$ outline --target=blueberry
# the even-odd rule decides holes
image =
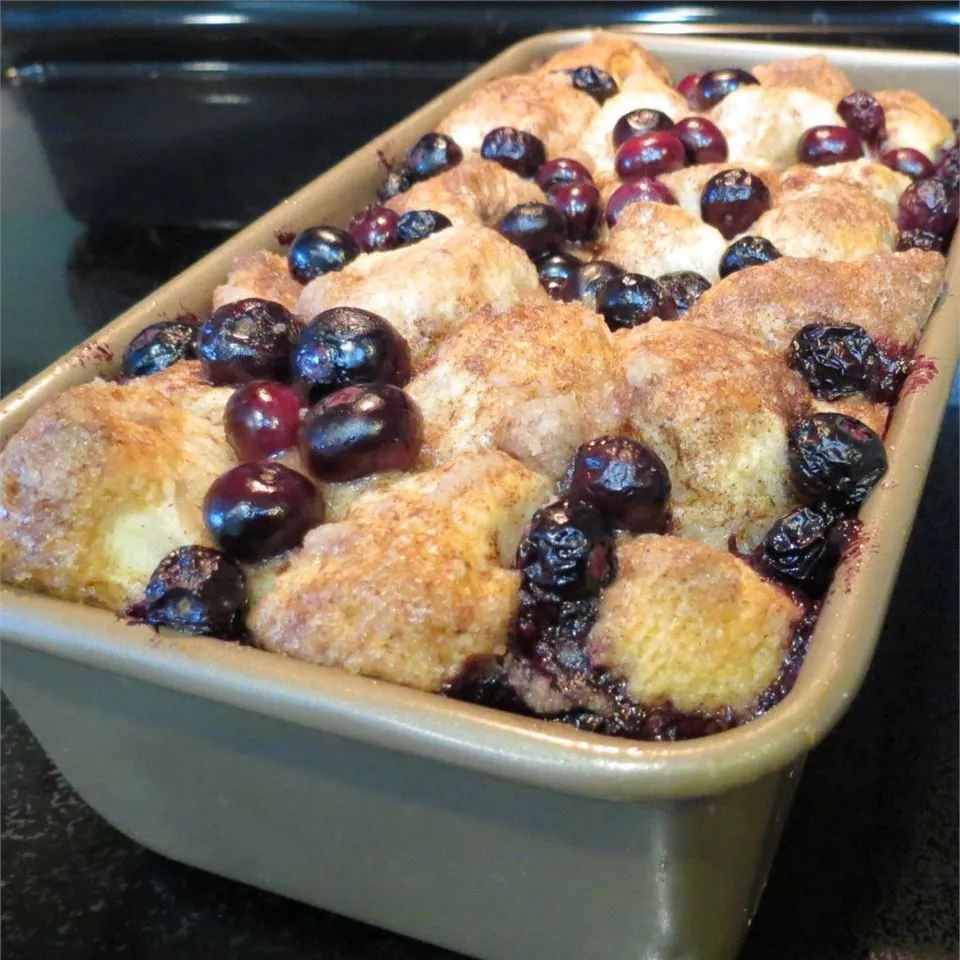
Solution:
[[[421,137],[408,152],[405,166],[411,178],[418,181],[426,179],[453,167],[460,163],[463,156],[462,151],[453,139],[443,134],[432,132]]]
[[[700,205],[702,220],[715,228],[728,240],[747,229],[759,216],[771,207],[772,199],[768,188],[761,178],[741,168],[720,171],[708,180],[702,192]]]
[[[788,350],[788,364],[803,375],[813,394],[819,399],[831,401],[859,392],[867,392],[876,373],[880,358],[874,341],[863,327],[853,324],[810,323],[806,325],[795,334]]]
[[[377,199],[382,203],[406,191],[412,186],[414,181],[406,165],[401,165],[389,171],[383,183],[377,192]]]
[[[145,622],[154,626],[167,626],[187,634],[235,638],[243,635],[247,598],[245,577],[239,565],[220,551],[209,547],[191,545],[177,548],[163,558],[151,576],[146,588],[144,602],[138,606],[138,613]]]
[[[305,229],[296,236],[288,251],[288,265],[291,273],[298,282],[305,284],[326,273],[339,270],[358,256],[362,250],[349,232],[330,226],[319,226]]]
[[[570,77],[574,87],[588,94],[601,104],[611,97],[616,95],[619,91],[616,81],[608,72],[594,66],[586,65],[566,71]]]
[[[874,147],[878,146],[886,137],[885,111],[871,93],[859,89],[842,98],[837,105],[837,112],[847,126],[864,142]]]
[[[451,221],[442,213],[431,210],[418,210],[408,212],[401,215],[396,227],[396,237],[398,245],[403,246],[412,244],[424,239],[432,234],[452,226]]]
[[[194,325],[179,321],[165,321],[150,325],[139,332],[131,341],[124,352],[122,369],[126,376],[137,377],[155,374],[168,367],[179,360],[197,356],[195,342],[197,330]]]
[[[764,237],[746,236],[738,239],[728,246],[721,258],[719,266],[719,276],[723,278],[735,272],[749,267],[763,265],[781,257],[780,253],[774,245]]]
[[[543,142],[533,134],[511,127],[500,127],[492,130],[484,137],[481,147],[481,155],[486,159],[491,160],[524,177],[531,177],[535,175],[539,167],[546,162],[546,152]]]
[[[907,229],[900,232],[895,249],[899,252],[915,249],[944,253],[948,246],[948,237],[917,229]]]
[[[627,140],[660,130],[670,130],[673,126],[673,120],[664,112],[651,108],[641,108],[630,111],[619,118],[614,126],[611,135],[614,147],[619,149]]]
[[[724,68],[705,72],[698,77],[692,94],[694,108],[704,111],[716,105],[730,93],[742,86],[760,83],[753,75],[744,70],[736,68]]]
[[[537,263],[538,275],[541,283],[553,299],[568,302],[576,298],[576,278],[580,260],[570,254],[558,253],[547,256]]]
[[[613,278],[623,276],[623,270],[614,264],[604,260],[595,260],[581,263],[577,269],[576,280],[576,296],[580,299],[595,300],[603,286]]]
[[[625,273],[608,281],[599,291],[596,298],[596,309],[604,318],[611,329],[628,328],[648,322],[655,317],[664,320],[677,320],[677,307],[667,292],[657,281],[639,274]]]
[[[657,281],[673,301],[680,316],[686,313],[706,290],[710,288],[710,282],[700,274],[692,271],[679,271],[660,276]]]
[[[567,226],[564,216],[553,205],[537,202],[518,204],[503,217],[497,228],[502,235],[532,256],[559,249],[567,238]]]
[[[830,508],[822,506],[801,506],[778,520],[767,533],[759,548],[760,563],[764,569],[778,579],[802,588],[812,595],[820,595],[829,584],[834,567],[840,555],[839,546],[830,535],[834,515]]]

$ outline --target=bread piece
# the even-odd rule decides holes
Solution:
[[[796,332],[809,322],[854,323],[863,326],[875,339],[888,340],[901,345],[912,345],[918,339],[943,285],[945,259],[936,252],[912,250],[901,253],[879,253],[855,262],[831,262],[787,257],[729,275],[704,293],[684,316],[683,321],[750,338],[779,354],[785,352]]]
[[[874,160],[863,158],[853,161],[836,163],[818,167],[799,164],[787,169],[780,177],[780,188],[784,196],[800,193],[826,178],[865,188],[871,192],[876,199],[885,204],[890,215],[895,219],[900,195],[911,182],[910,178]]]
[[[810,57],[785,59],[757,65],[750,71],[765,87],[780,87],[802,89],[814,94],[835,105],[848,94],[853,92],[854,88],[848,77],[839,69],[831,65],[821,53]]]
[[[586,65],[595,66],[612,75],[621,86],[627,78],[650,76],[666,84],[670,84],[670,75],[667,67],[639,44],[623,36],[599,30],[594,32],[590,41],[561,51],[546,60],[537,72],[542,74],[558,70],[567,70]]]
[[[598,256],[616,264],[627,271],[656,278],[665,273],[687,270],[697,272],[712,282],[718,278],[718,265],[727,243],[721,233],[681,207],[647,201],[639,201],[624,207],[616,225],[609,231],[609,239]]]
[[[356,499],[343,522],[320,525],[308,534],[302,549],[247,618],[255,639],[264,649],[433,692],[455,676],[470,655],[503,652],[509,624],[518,604],[519,573],[509,569],[521,531],[534,511],[550,498],[550,482],[504,454],[490,451],[464,456],[438,469],[407,477],[384,491],[369,492]]]
[[[550,301],[543,305],[523,304],[497,316],[487,309],[480,312],[440,346],[433,364],[411,382],[407,390],[419,407],[424,419],[423,463],[431,465],[445,462],[467,451],[496,447],[513,455],[527,465],[558,480],[579,444],[617,429],[622,419],[626,384],[606,326],[600,316],[578,304],[567,305]]]
[[[494,228],[506,213],[516,205],[528,202],[545,202],[544,194],[534,182],[523,178],[495,162],[477,158],[463,161],[454,168],[414,185],[408,190],[390,199],[386,205],[399,213],[416,210],[434,210],[444,214],[454,223],[481,223]]]
[[[533,134],[543,141],[548,157],[570,156],[577,151],[583,132],[599,110],[596,102],[591,96],[574,88],[569,77],[563,74],[539,73],[502,77],[488,82],[476,90],[438,125],[438,131],[453,138],[467,157],[479,154],[483,139],[490,130],[500,127],[514,127]]]
[[[303,288],[290,274],[285,257],[266,251],[259,251],[236,259],[224,283],[214,289],[212,301],[213,310],[225,304],[252,297],[278,302],[292,312],[295,308]]]
[[[729,708],[742,716],[777,677],[802,609],[783,590],[760,577],[748,565],[731,554],[692,540],[669,536],[646,535],[618,542],[618,576],[602,595],[598,618],[589,636],[588,649],[592,663],[624,679],[632,699],[645,706],[668,704],[684,712],[707,711]]]
[[[728,144],[728,163],[733,166],[741,162],[765,162],[779,171],[796,162],[797,141],[808,128],[819,125],[842,125],[833,102],[803,89],[749,85],[734,90],[712,109],[708,115],[724,134]]]
[[[614,339],[625,368],[630,389],[626,423],[633,434],[660,455],[668,469],[672,486],[670,505],[674,532],[725,549],[732,535],[741,549],[755,546],[773,522],[796,504],[788,478],[787,435],[790,422],[807,410],[809,395],[805,382],[781,358],[748,341],[683,323],[654,321],[631,330],[616,333]]]
[[[657,178],[669,188],[677,200],[679,206],[697,218],[701,218],[700,200],[707,181],[717,174],[729,169],[744,169],[760,178],[770,190],[771,202],[775,203],[778,195],[780,178],[776,171],[764,163],[743,163],[734,165],[725,162],[698,164],[662,175]]]
[[[898,235],[897,226],[886,204],[876,198],[870,190],[855,183],[832,177],[813,177],[803,190],[787,192],[782,186],[776,205],[764,213],[748,228],[747,233],[768,238],[783,255],[795,257],[812,257],[828,261],[861,259],[872,254],[893,249]]]
[[[936,159],[938,152],[956,139],[956,135],[949,120],[920,95],[908,90],[882,90],[873,94],[884,110],[887,137],[883,145],[884,150],[902,147],[910,147],[918,150],[932,160]]]
[[[0,509],[0,549],[3,581],[22,587],[119,611],[140,595],[158,562],[173,548],[186,544],[211,544],[202,519],[202,501],[212,481],[237,463],[223,432],[222,411],[231,389],[211,387],[200,380],[199,363],[183,361],[158,374],[121,385],[99,379],[70,389],[42,405],[0,453],[3,499]]]
[[[453,332],[474,312],[485,305],[499,313],[522,301],[547,302],[535,268],[525,253],[493,230],[474,224],[462,224],[449,227],[415,244],[391,251],[361,255],[342,269],[313,279],[303,290],[296,311],[307,321],[322,311],[335,306],[351,306],[366,309],[385,317],[407,339],[415,369],[420,369],[430,359],[440,341]]]

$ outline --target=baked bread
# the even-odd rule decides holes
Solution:
[[[762,85],[767,87],[803,89],[833,104],[837,104],[842,98],[853,92],[854,88],[848,77],[836,67],[830,64],[824,55],[819,54],[814,56],[774,61],[753,67],[750,71]]]
[[[886,134],[883,148],[888,150],[899,147],[911,147],[923,153],[931,160],[936,159],[938,152],[956,139],[956,135],[949,120],[920,95],[908,90],[885,90],[875,92],[875,98],[884,109]]]
[[[224,283],[215,288],[212,298],[212,306],[215,310],[225,304],[253,297],[280,303],[289,310],[295,311],[303,287],[292,277],[285,257],[266,251],[259,251],[236,259]]]
[[[638,43],[629,38],[598,29],[587,43],[575,46],[559,52],[547,59],[539,68],[538,73],[549,73],[561,70],[568,70],[587,65],[599,68],[610,74],[621,87],[628,80],[651,77],[665,84],[670,84],[670,75],[666,66]]]

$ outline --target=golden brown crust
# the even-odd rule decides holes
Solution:
[[[212,307],[216,309],[224,304],[251,297],[269,300],[280,303],[290,311],[294,311],[303,288],[290,274],[285,257],[266,251],[259,251],[236,259],[224,283],[214,289]]]
[[[3,581],[70,600],[81,601],[118,611],[138,596],[157,563],[169,550],[186,543],[210,544],[202,519],[202,501],[211,482],[237,462],[224,437],[221,416],[230,389],[209,387],[200,380],[198,363],[182,362],[159,374],[122,385],[98,380],[69,389],[42,406],[0,454],[0,473],[3,479],[3,504],[0,510],[0,547]]]
[[[666,66],[641,46],[629,38],[604,31],[596,31],[590,41],[559,52],[546,60],[537,73],[547,73],[557,70],[564,70],[586,65],[592,65],[604,70],[612,76],[621,86],[626,79],[638,76],[650,76],[664,83],[670,84],[670,74]]]
[[[889,213],[895,218],[900,193],[911,183],[910,178],[876,161],[864,158],[855,161],[836,163],[818,167],[799,164],[789,168],[781,175],[780,186],[784,196],[801,193],[826,178],[868,189],[877,200],[885,204]]]
[[[335,306],[352,306],[366,309],[385,317],[407,339],[415,369],[421,369],[432,356],[441,340],[455,331],[471,314],[485,305],[496,311],[505,311],[521,301],[547,301],[535,269],[525,253],[493,230],[474,224],[462,224],[449,227],[415,244],[392,251],[361,255],[341,270],[316,278],[303,289],[296,311],[308,321],[322,311]]]
[[[268,650],[433,692],[454,677],[469,656],[503,651],[510,621],[518,604],[519,574],[504,567],[511,561],[523,525],[550,494],[550,482],[503,454],[490,451],[462,456],[444,467],[400,480],[384,492],[367,492],[353,503],[344,521],[316,527],[268,594],[253,608],[249,620],[256,641]]]
[[[625,679],[631,696],[642,705],[672,704],[674,708],[688,712],[729,708],[742,714],[776,678],[801,610],[783,590],[762,579],[745,563],[729,553],[692,540],[648,535],[618,542],[618,577],[602,595],[598,617],[589,637],[588,648],[593,663]]]
[[[452,137],[461,148],[465,157],[479,154],[483,138],[492,129],[505,126],[518,128],[537,136],[544,143],[548,157],[567,156],[578,148],[583,132],[599,110],[596,103],[589,95],[574,88],[565,74],[539,74],[504,76],[484,84],[451,112],[438,126],[438,131]]]
[[[734,165],[725,162],[693,165],[658,177],[673,193],[680,207],[697,218],[701,217],[700,201],[703,190],[708,180],[717,174],[729,169],[744,169],[761,179],[769,189],[772,203],[776,203],[779,192],[780,177],[772,168],[762,163],[743,163]]]
[[[862,326],[874,337],[909,345],[915,343],[943,286],[945,259],[935,252],[913,250],[902,253],[880,253],[854,262],[833,262],[785,257],[765,265],[733,273],[706,291],[684,317],[685,321],[752,338],[778,354],[786,350],[795,333],[807,323],[825,320],[837,323],[854,323]]]
[[[939,150],[948,145],[956,138],[949,120],[920,95],[908,90],[876,90],[874,96],[884,109],[887,138],[882,146],[884,150],[900,147],[909,147],[919,150],[931,160],[935,159]]]
[[[497,316],[484,309],[439,347],[434,363],[410,383],[408,390],[424,416],[423,464],[436,465],[467,451],[495,447],[510,453],[528,466],[559,479],[578,445],[599,435],[615,431],[622,419],[626,385],[608,330],[599,315],[579,305],[548,302],[543,305],[521,304]]]
[[[624,208],[617,223],[609,232],[609,239],[600,254],[601,258],[611,261],[627,271],[656,278],[666,273],[684,270],[697,272],[712,282],[718,278],[718,264],[728,243],[718,231],[678,206],[638,200]]]
[[[416,210],[434,210],[444,214],[454,223],[478,222],[494,227],[509,210],[520,203],[545,201],[544,194],[534,182],[521,177],[497,163],[479,158],[465,160],[455,167],[425,181],[415,184],[407,191],[389,200],[386,205],[399,213]]]
[[[787,59],[775,61],[755,66],[751,71],[761,84],[768,87],[782,87],[803,89],[818,96],[835,105],[848,94],[853,92],[854,88],[848,77],[840,70],[830,64],[822,54],[808,57]]]
[[[829,261],[861,259],[875,253],[893,250],[898,234],[897,227],[888,207],[867,188],[838,178],[813,177],[803,190],[787,192],[781,182],[781,192],[777,204],[757,219],[746,231],[751,235],[767,237],[784,256],[816,258]]]

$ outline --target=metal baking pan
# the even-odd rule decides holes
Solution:
[[[672,958],[730,960],[739,947],[760,895],[805,755],[832,728],[855,694],[869,663],[925,478],[957,360],[957,249],[948,268],[948,287],[919,345],[938,370],[929,384],[901,399],[887,435],[890,471],[862,511],[867,547],[838,574],[795,688],[780,706],[748,725],[700,740],[666,744],[617,740],[498,712],[250,649],[128,626],[107,612],[8,589],[2,593],[3,687],[45,749],[83,798],[120,831],[170,858],[478,957],[533,960]],[[274,231],[345,219],[368,202],[382,174],[376,150],[398,155],[484,80],[525,70],[544,57],[589,38],[579,30],[545,34],[518,44],[311,183],[12,394],[0,407],[0,443],[47,398],[73,384],[116,370],[116,357],[133,334],[149,323],[188,310],[200,313],[236,255],[276,245]],[[958,112],[956,56],[834,48],[827,53],[860,87],[912,87],[952,116]],[[642,42],[679,76],[694,69],[809,54],[810,47],[645,35]]]

